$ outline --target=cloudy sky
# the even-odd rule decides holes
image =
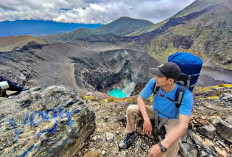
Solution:
[[[165,19],[173,15],[177,12],[193,2],[195,0],[0,0],[0,21],[4,21],[9,20],[11,21],[16,20],[31,19],[50,20],[59,22],[78,23],[107,23],[112,21],[122,16],[127,16],[135,18],[144,19],[151,21],[156,23]]]

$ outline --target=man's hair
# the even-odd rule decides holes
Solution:
[[[172,78],[165,76],[163,76],[167,79],[165,80],[172,79],[174,80],[175,83],[176,80]]]

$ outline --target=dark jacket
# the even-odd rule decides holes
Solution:
[[[5,78],[1,77],[0,78],[0,82],[5,81],[7,81],[8,85],[9,83],[9,88],[6,90],[18,91],[12,95],[17,95],[18,94],[25,89],[23,88],[25,87],[22,87],[11,81]],[[5,90],[2,90],[0,87],[0,97],[8,97],[8,95],[7,95]]]

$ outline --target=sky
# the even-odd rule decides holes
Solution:
[[[73,23],[83,23],[88,24],[101,23],[103,24],[108,23],[122,16],[126,16],[139,19],[143,19],[148,20],[154,23],[157,23],[168,18],[187,6],[195,0],[0,0],[0,21],[29,20],[33,19],[42,20],[49,20],[58,22]]]

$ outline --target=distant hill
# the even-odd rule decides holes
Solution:
[[[139,33],[139,32],[143,30],[147,30],[151,28],[154,24],[151,22],[146,20],[130,18],[131,17],[120,17],[120,18],[106,25],[104,25],[95,30],[98,36],[99,35],[111,34],[121,36],[125,36],[129,35],[135,31]]]
[[[6,21],[0,22],[0,37],[7,36],[13,36],[26,35],[37,36],[53,34],[69,32],[74,30],[78,28],[84,28],[95,29],[103,25],[101,24],[89,24],[69,23],[64,23],[51,21],[35,20],[18,20],[14,21]]]
[[[28,43],[33,41],[40,44],[46,44],[47,42],[39,38],[34,37],[26,35],[22,35],[24,36],[12,37],[14,36],[9,36],[0,38],[0,52],[6,52],[11,51],[16,48],[20,48],[27,44]]]
[[[120,36],[128,36],[136,34],[136,35],[146,32],[154,26],[154,24],[153,23],[146,20],[137,19],[126,17],[122,17],[112,22],[102,26],[94,30],[84,28],[80,29],[78,29],[69,33],[67,33],[51,35],[42,36],[41,38],[49,42],[68,41],[74,40],[91,36],[98,36],[110,34]]]

